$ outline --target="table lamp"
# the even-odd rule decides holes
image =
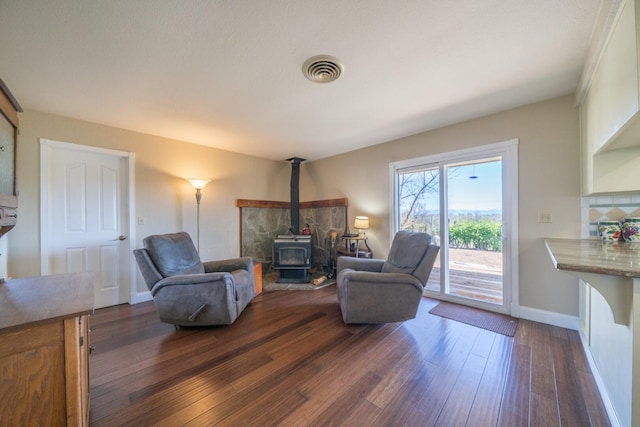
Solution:
[[[365,233],[364,229],[365,230],[369,228],[369,218],[366,216],[356,216],[355,219],[354,227],[359,230],[359,235],[364,237]]]

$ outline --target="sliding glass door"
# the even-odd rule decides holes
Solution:
[[[404,230],[425,232],[431,235],[434,243],[440,247],[442,243],[441,204],[440,167],[436,164],[419,164],[414,167],[399,168],[396,172],[396,183],[397,201],[395,205],[398,222],[392,234],[399,230]],[[427,291],[440,292],[440,266],[443,253],[441,249],[438,255],[433,272],[426,286]]]
[[[514,243],[510,238],[517,221],[516,206],[517,174],[515,170],[517,155],[512,153],[518,146],[513,142],[396,163],[392,165],[394,188],[394,226],[392,232],[399,230],[423,231],[432,235],[434,241],[441,249],[435,266],[425,290],[426,295],[490,309],[495,311],[509,312],[513,281],[518,278],[512,273],[518,269],[512,264],[517,257],[512,256]]]

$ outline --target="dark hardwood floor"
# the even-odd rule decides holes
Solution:
[[[186,329],[158,322],[153,302],[99,309],[91,319],[93,354],[91,358],[91,426],[146,425],[305,426],[310,425],[381,426],[609,426],[607,416],[576,332],[521,319],[514,339],[427,313],[438,302],[424,297],[416,319],[398,324],[353,326],[342,323],[334,286],[312,291],[273,291],[259,295],[232,326]]]

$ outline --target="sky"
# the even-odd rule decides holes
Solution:
[[[484,210],[501,209],[502,204],[501,165],[501,161],[494,161],[492,162],[461,166],[449,169],[449,210]],[[477,178],[471,180],[470,176],[477,176]]]
[[[448,207],[450,211],[502,211],[502,165],[500,159],[473,164],[450,165],[446,169],[449,177],[448,184]],[[438,184],[438,166],[415,171],[415,178],[409,178],[406,184],[406,194],[400,194],[403,201],[403,211],[409,209],[412,204],[412,192],[419,191],[422,185],[429,185],[429,189],[421,193],[422,208],[433,213],[439,212],[440,208]],[[406,172],[409,177],[413,176],[414,172]]]

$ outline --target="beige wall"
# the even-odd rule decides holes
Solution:
[[[359,150],[308,164],[301,173],[301,192],[308,199],[348,197],[350,202],[348,223],[352,225],[355,215],[370,215],[372,228],[367,231],[375,257],[384,257],[390,242],[390,197],[389,166],[391,162],[515,139],[519,139],[519,269],[519,305],[577,316],[578,290],[576,279],[554,270],[543,243],[543,237],[580,237],[580,190],[578,114],[571,95],[560,98],[523,107]],[[538,224],[537,218],[538,211],[550,211],[553,216],[552,224]]]
[[[146,225],[136,227],[137,247],[141,247],[141,241],[146,235],[184,230],[194,234],[196,229],[196,209],[195,192],[185,178],[195,177],[214,179],[203,190],[201,205],[201,252],[204,260],[237,256],[239,252],[239,212],[234,203],[237,198],[256,199],[287,200],[289,196],[290,167],[288,163],[267,160],[110,127],[33,111],[27,111],[20,115],[21,130],[18,143],[17,162],[17,179],[19,194],[19,220],[15,228],[8,234],[8,275],[15,277],[40,275],[39,215],[40,187],[40,137],[57,141],[135,152],[135,184],[136,216],[146,217]]]
[[[543,237],[580,237],[579,152],[578,116],[570,95],[393,141],[322,160],[302,163],[301,172],[301,201],[348,197],[349,223],[360,213],[371,217],[371,228],[367,233],[375,256],[384,257],[390,242],[389,207],[389,163],[396,161],[519,138],[519,193],[520,305],[577,316],[577,280],[554,270],[544,247]],[[21,277],[39,274],[39,138],[136,152],[136,215],[146,217],[147,225],[137,227],[138,246],[145,235],[180,230],[195,230],[195,207],[194,192],[184,177],[205,177],[215,179],[203,191],[201,210],[201,253],[206,260],[239,254],[239,223],[235,199],[289,200],[289,163],[262,159],[28,110],[20,116],[21,128],[18,149],[18,181],[20,204],[18,225],[9,234],[9,276]],[[537,211],[552,211],[553,223],[540,225],[537,221]]]

